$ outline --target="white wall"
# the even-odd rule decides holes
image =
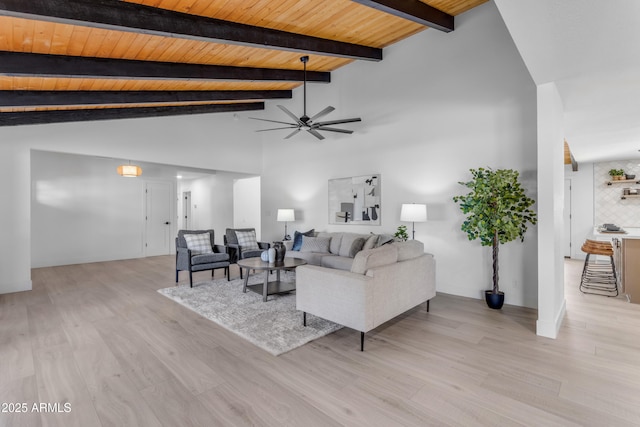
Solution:
[[[262,234],[261,229],[261,177],[251,177],[253,178],[239,179],[234,182],[233,190],[234,194],[233,201],[233,211],[234,215],[233,222],[233,228],[255,228],[258,241],[262,241],[261,238]]]
[[[564,177],[571,180],[571,244],[571,258],[576,259],[584,259],[586,254],[581,251],[581,247],[587,237],[592,233],[594,224],[594,165],[591,163],[580,163],[578,170],[574,172],[570,165],[565,166]]]
[[[308,111],[312,114],[330,104],[337,108],[326,120],[360,116],[364,122],[343,127],[356,130],[353,135],[326,133],[327,139],[320,142],[305,132],[284,141],[285,131],[262,134],[265,142],[262,184],[263,237],[269,240],[282,237],[281,224],[274,221],[277,209],[284,206],[296,208],[296,222],[290,225],[290,231],[310,229],[393,233],[399,225],[400,205],[409,201],[428,204],[429,222],[416,224],[416,236],[437,259],[437,291],[479,298],[491,283],[491,249],[469,241],[460,229],[463,217],[451,197],[465,191],[457,182],[470,178],[469,169],[484,166],[519,169],[530,197],[536,197],[536,89],[493,3],[488,3],[457,17],[457,30],[449,34],[428,30],[384,50],[384,59],[381,63],[357,62],[333,73],[330,87],[310,84],[308,89]],[[328,225],[328,179],[381,173],[382,191],[381,227]],[[537,302],[537,253],[536,228],[532,226],[523,245],[519,241],[504,245],[500,253],[501,286],[506,293],[506,303],[535,307]],[[284,105],[295,111],[302,110],[300,93]],[[262,117],[278,120],[283,118],[280,111],[271,107]]]
[[[115,172],[118,162],[108,159],[38,151],[34,149],[31,156],[32,181],[31,204],[32,267],[39,267],[132,258],[144,256],[144,178],[129,179],[121,177]]]
[[[537,86],[538,134],[538,192],[541,196],[538,201],[538,290],[539,296],[537,330],[538,335],[555,338],[561,325],[565,310],[564,285],[564,252],[563,248],[564,234],[564,187],[563,146],[564,138],[562,102],[555,83],[548,83]]]

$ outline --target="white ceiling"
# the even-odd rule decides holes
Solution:
[[[636,0],[494,0],[532,77],[536,84],[555,82],[563,102],[565,111],[565,136],[578,163],[623,159],[640,158],[640,63],[640,1]]]

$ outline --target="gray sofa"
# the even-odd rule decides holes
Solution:
[[[356,254],[362,250],[372,249],[380,246],[393,240],[393,236],[384,234],[362,234],[346,232],[319,232],[301,236],[302,242],[300,250],[293,250],[294,241],[285,241],[286,252],[285,257],[304,259],[308,264],[348,271],[350,270]],[[295,236],[298,237],[298,231]]]
[[[310,264],[298,267],[296,271],[296,299],[297,309],[303,312],[303,318],[306,326],[306,314],[309,313],[351,328],[361,332],[361,350],[363,350],[365,333],[406,311],[422,303],[427,302],[427,312],[429,308],[428,301],[436,295],[435,272],[435,260],[433,255],[424,253],[424,246],[421,242],[413,240],[405,242],[396,242],[358,252],[352,260],[351,267],[348,271],[329,267],[322,256],[319,266]]]

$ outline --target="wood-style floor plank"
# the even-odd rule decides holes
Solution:
[[[524,425],[565,426],[640,426],[640,305],[626,303],[625,297],[609,298],[579,293],[578,286],[582,262],[568,260],[565,265],[566,316],[557,340],[535,336],[536,310],[507,306],[498,312],[487,308],[483,301],[442,294],[432,300],[429,313],[422,304],[367,334],[364,353],[359,351],[359,332],[345,328],[280,356],[275,357],[225,329],[155,292],[159,289],[176,285],[173,255],[141,259],[33,269],[33,291],[0,296],[0,400],[32,403],[71,404],[71,412],[0,413],[0,426],[229,426],[396,426]],[[210,281],[210,272],[194,273],[194,283]],[[182,273],[180,285],[188,284],[188,276]],[[231,277],[239,276],[237,268],[232,265]]]

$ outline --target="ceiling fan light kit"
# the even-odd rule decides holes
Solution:
[[[283,139],[288,139],[304,130],[321,140],[326,138],[318,131],[326,131],[349,134],[353,134],[352,130],[330,127],[333,125],[356,122],[360,122],[362,118],[352,118],[329,121],[319,122],[314,121],[325,116],[335,110],[333,106],[328,106],[318,113],[311,117],[307,116],[306,109],[306,85],[307,81],[306,74],[306,65],[310,56],[303,56],[299,59],[303,64],[304,69],[303,92],[303,115],[298,117],[285,107],[281,105],[277,105],[281,110],[293,120],[294,123],[251,117],[251,119],[286,125],[282,127],[258,130],[258,132],[287,129],[294,129]]]

